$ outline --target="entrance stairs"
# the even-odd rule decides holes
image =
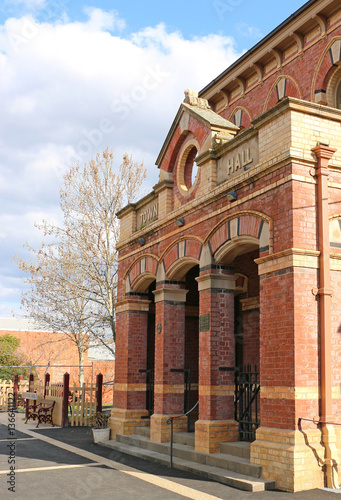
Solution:
[[[241,490],[255,492],[275,489],[275,482],[267,479],[262,479],[262,467],[250,463],[250,443],[243,442],[229,443],[220,443],[220,452],[211,454],[194,451],[194,433],[174,433],[173,446],[173,467],[182,470],[187,471]],[[169,466],[170,462],[170,443],[157,443],[150,440],[150,427],[136,427],[133,435],[116,435],[116,441],[106,441],[99,444],[117,451],[157,463]]]

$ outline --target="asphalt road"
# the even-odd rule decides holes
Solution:
[[[60,429],[44,425],[37,430],[32,423],[23,424],[23,415],[17,415],[15,426],[15,434],[11,436],[7,425],[8,417],[6,413],[1,413],[0,419],[0,500],[36,500],[40,499],[65,500],[87,499],[102,500],[110,499],[119,500],[174,500],[181,499],[208,500],[290,500],[337,500],[336,493],[323,490],[317,490],[292,494],[281,492],[271,492],[253,493],[243,492],[187,473],[144,461],[94,444],[89,429],[84,427]],[[16,468],[12,470],[12,478],[8,476],[11,466]]]

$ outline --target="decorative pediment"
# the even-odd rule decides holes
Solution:
[[[186,90],[184,102],[181,105],[175,118],[155,164],[160,168],[168,171],[171,169],[169,163],[174,150],[179,147],[181,140],[187,133],[192,132],[199,144],[200,148],[200,154],[213,147],[214,147],[217,137],[221,141],[225,142],[233,138],[240,129],[234,124],[220,116],[211,109],[206,99],[199,98],[197,92],[192,90]]]

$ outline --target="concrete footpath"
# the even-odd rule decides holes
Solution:
[[[8,426],[9,417],[6,411],[0,414],[0,499],[34,500],[46,497],[55,500],[93,499],[98,500],[112,499],[119,500],[159,500],[182,499],[205,500],[248,500],[252,498],[256,500],[336,500],[341,491],[316,490],[294,494],[272,491],[257,493],[245,492],[203,479],[198,476],[152,463],[93,444],[91,430],[83,427],[62,429],[43,424],[37,430],[34,423],[24,424],[23,414],[16,414],[15,435]]]

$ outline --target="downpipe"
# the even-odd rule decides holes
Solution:
[[[317,181],[318,238],[318,242],[320,254],[319,259],[319,287],[318,294],[320,298],[320,339],[321,361],[321,399],[320,422],[322,429],[322,442],[325,449],[325,457],[324,461],[325,473],[325,483],[328,488],[334,489],[338,489],[337,464],[336,458],[337,454],[335,432],[333,425],[328,422],[333,422],[332,397],[332,375],[331,370],[332,364],[331,321],[331,300],[332,296],[330,266],[329,216],[328,205],[328,190],[329,162],[337,150],[329,147],[329,145],[318,143],[317,147],[313,148],[312,151],[316,156],[318,161],[316,173]]]

